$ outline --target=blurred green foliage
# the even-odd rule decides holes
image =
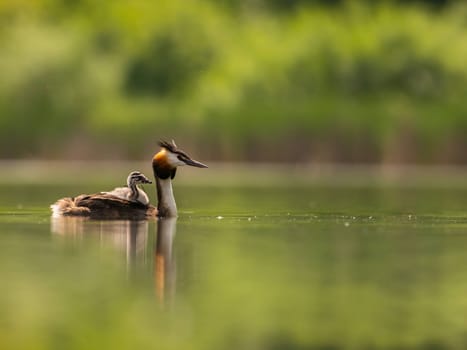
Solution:
[[[144,158],[154,150],[158,138],[175,138],[184,147],[211,159],[281,161],[436,162],[466,163],[467,104],[464,97],[467,91],[467,6],[457,1],[355,1],[204,1],[75,1],[53,0],[19,1],[6,0],[0,3],[0,157]]]

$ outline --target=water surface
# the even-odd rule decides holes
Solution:
[[[152,349],[432,349],[443,348],[464,349],[467,345],[465,316],[467,312],[467,191],[463,189],[439,189],[275,187],[175,187],[180,216],[177,220],[147,221],[93,221],[73,218],[51,219],[47,205],[60,196],[98,190],[92,184],[88,186],[12,185],[0,186],[0,349]]]

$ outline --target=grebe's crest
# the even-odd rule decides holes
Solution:
[[[173,139],[171,142],[171,143],[162,140],[158,142],[158,145],[163,148],[164,148],[173,153],[175,153],[178,151],[179,151]]]

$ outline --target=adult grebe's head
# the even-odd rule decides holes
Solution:
[[[204,164],[193,159],[175,145],[173,139],[171,143],[163,141],[159,142],[159,144],[162,148],[159,152],[154,155],[152,162],[155,175],[156,176],[161,179],[174,178],[175,176],[177,167],[187,165],[202,168],[207,168],[208,166]]]
[[[137,184],[150,184],[152,183],[145,175],[138,171],[134,171],[130,173],[127,179],[127,186],[130,187],[131,187]]]

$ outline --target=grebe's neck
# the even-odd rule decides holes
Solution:
[[[156,181],[157,194],[158,202],[158,207],[157,205],[158,212],[158,216],[163,217],[177,217],[177,209],[174,196],[173,194],[171,178],[162,179],[155,175]]]
[[[129,196],[129,199],[135,201],[138,199],[139,192],[138,191],[137,185],[133,182],[128,182],[128,187],[130,188],[131,192]]]

